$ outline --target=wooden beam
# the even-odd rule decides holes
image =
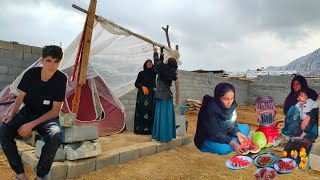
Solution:
[[[93,29],[94,21],[96,6],[96,0],[91,0],[90,3],[89,8],[89,12],[87,15],[86,22],[84,26],[83,35],[84,36],[82,40],[79,45],[79,50],[78,50],[81,54],[80,65],[77,78],[75,93],[74,98],[72,102],[72,112],[76,114],[78,113],[79,106],[80,102],[81,90],[82,85],[86,83],[87,71],[88,67],[88,63],[90,51],[91,42]],[[75,69],[77,68],[76,66]]]
[[[96,5],[97,1],[96,0],[92,0],[90,1],[88,17],[86,25],[86,31],[84,41],[83,53],[81,65],[79,80],[79,84],[83,85],[84,84],[86,83],[87,71],[88,67],[88,63],[90,52],[91,42],[93,29],[95,13],[96,9]]]
[[[162,44],[154,41],[146,37],[139,34],[133,32],[109,20],[97,15],[95,15],[95,17],[97,21],[101,21],[101,18],[109,24],[129,34],[134,36],[147,42],[155,46],[162,47],[164,47],[165,50],[170,51],[171,49],[169,47]],[[74,4],[71,6],[78,10],[85,13],[89,13],[86,10]]]

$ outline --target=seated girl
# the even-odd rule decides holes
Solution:
[[[214,94],[214,98],[208,95],[204,96],[202,104],[198,117],[197,127],[195,136],[194,141],[196,146],[200,151],[204,152],[208,152],[215,153],[221,155],[228,154],[235,151],[237,155],[242,155],[244,152],[240,144],[246,141],[250,130],[249,126],[245,124],[237,124],[237,117],[235,97],[235,89],[232,84],[226,83],[220,83],[215,87]]]

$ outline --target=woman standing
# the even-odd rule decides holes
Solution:
[[[208,95],[204,96],[202,104],[200,111],[198,115],[198,119],[196,132],[194,140],[196,146],[200,151],[204,152],[208,152],[215,153],[221,155],[228,154],[235,151],[237,155],[242,155],[244,152],[241,147],[240,144],[246,141],[248,135],[250,131],[250,127],[246,124],[237,124],[237,117],[235,97],[235,88],[231,84],[227,83],[220,83],[215,87],[214,94],[214,98]]]
[[[143,68],[144,70],[139,72],[138,76],[135,82],[135,87],[138,88],[137,99],[136,104],[135,115],[134,128],[134,132],[137,134],[152,134],[152,131],[154,119],[154,106],[155,102],[154,97],[155,92],[154,89],[156,85],[155,82],[156,74],[151,60],[149,59],[144,63]]]
[[[155,67],[157,71],[158,75],[157,82],[157,89],[155,94],[156,102],[155,117],[152,135],[152,138],[158,141],[163,142],[167,142],[173,140],[171,139],[176,137],[175,116],[173,102],[173,95],[170,89],[172,82],[177,79],[176,69],[177,71],[177,61],[173,58],[169,58],[166,65],[163,62],[163,47],[161,50],[160,58],[158,57],[157,48],[154,48],[154,55]]]

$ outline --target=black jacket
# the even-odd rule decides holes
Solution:
[[[194,140],[196,146],[199,150],[201,148],[205,140],[208,140],[220,143],[227,143],[229,144],[232,139],[232,137],[236,136],[236,132],[240,132],[237,125],[237,115],[235,107],[235,101],[232,105],[228,110],[221,107],[221,105],[217,102],[210,96],[206,95],[203,99],[202,106],[198,115],[197,129]],[[230,108],[232,108],[231,110],[230,112]]]

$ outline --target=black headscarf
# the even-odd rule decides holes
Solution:
[[[317,95],[316,91],[315,91],[308,86],[307,81],[303,76],[299,75],[298,75],[294,77],[291,82],[291,91],[287,97],[284,103],[284,112],[285,116],[288,110],[289,110],[291,106],[293,106],[298,102],[297,99],[296,93],[293,88],[293,83],[294,81],[298,81],[299,82],[301,86],[301,90],[305,91],[308,96],[308,98],[311,98],[313,100],[317,100]]]
[[[147,63],[149,60],[152,64],[152,62],[149,58],[148,60],[146,60],[143,66],[143,68],[144,70],[139,72],[137,79],[135,83],[135,86],[138,88],[142,88],[140,87],[145,86],[149,88],[155,88],[156,86],[155,80],[156,76],[156,74],[154,70],[154,68],[153,64],[151,68],[147,68]]]
[[[159,75],[162,81],[166,82],[164,83],[170,86],[172,85],[172,81],[178,80],[177,79],[177,75],[176,71],[178,67],[177,65],[177,61],[173,58],[169,58],[167,64],[163,64],[163,63],[159,65]]]

